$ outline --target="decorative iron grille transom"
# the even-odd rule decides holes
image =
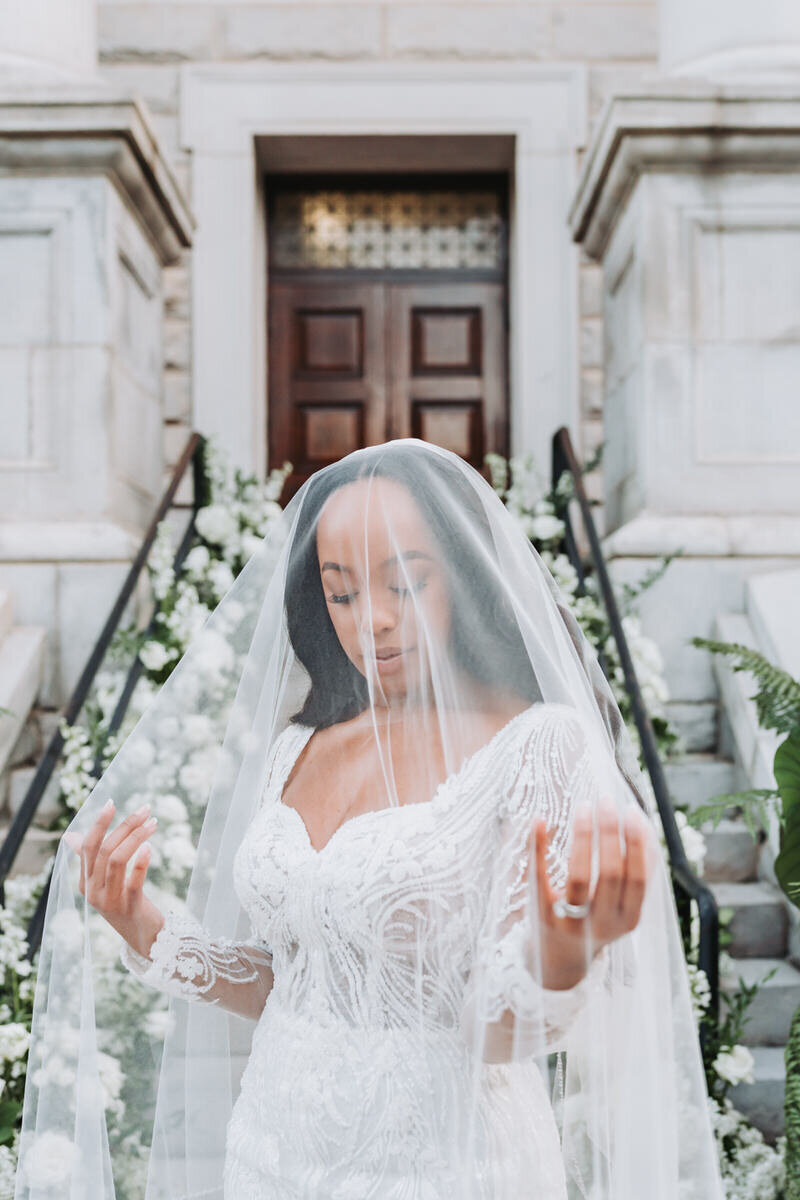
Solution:
[[[504,261],[505,224],[499,195],[491,191],[450,190],[422,191],[392,190],[384,191],[324,189],[298,192],[280,191],[274,196],[270,233],[270,265],[279,268],[434,269],[502,269]]]

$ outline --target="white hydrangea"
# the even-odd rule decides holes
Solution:
[[[546,513],[528,518],[527,525],[528,536],[532,539],[545,542],[562,538],[565,529],[564,522],[555,516]]]
[[[212,504],[199,510],[196,517],[196,527],[203,539],[213,545],[222,546],[231,540],[238,532],[238,525],[236,517],[229,506],[218,504]]]
[[[711,996],[707,975],[703,970],[692,963],[687,963],[691,994],[693,1014],[695,1021],[698,1025],[704,1018],[710,1002]]]
[[[166,646],[155,640],[149,640],[142,647],[139,652],[140,659],[147,670],[157,672],[161,670],[170,662],[178,657],[178,652],[175,648]]]
[[[22,1059],[27,1055],[30,1043],[30,1032],[25,1025],[19,1022],[10,1022],[0,1026],[0,1060],[10,1062]]]
[[[164,793],[157,796],[154,806],[154,813],[162,824],[183,823],[188,822],[188,816],[186,806],[181,798],[172,793]]]
[[[688,861],[694,872],[702,876],[707,847],[705,838],[701,831],[691,826],[684,811],[676,810],[674,814],[675,820]]]
[[[263,544],[263,538],[248,532],[244,532],[241,538],[241,550],[243,558],[248,559],[260,549]]]
[[[215,594],[216,598],[220,601],[233,584],[234,580],[233,571],[226,561],[216,560],[209,568],[207,574],[208,581]],[[260,538],[255,540],[260,544]]]
[[[194,578],[202,578],[211,561],[211,557],[208,548],[203,545],[197,545],[191,549],[184,560],[183,566],[186,572]]]
[[[21,1165],[23,1178],[32,1192],[60,1189],[62,1193],[71,1176],[75,1162],[77,1150],[72,1140],[64,1134],[56,1131],[48,1131],[36,1136],[23,1156]]]

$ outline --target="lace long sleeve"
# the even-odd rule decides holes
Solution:
[[[256,1019],[261,1013],[272,986],[272,956],[262,941],[238,942],[209,936],[201,925],[187,914],[170,909],[165,913],[165,923],[151,946],[149,958],[141,955],[125,942],[120,956],[124,966],[149,986],[172,995],[218,1005],[240,1015]]]
[[[595,955],[585,975],[571,988],[551,989],[541,986],[533,962],[534,933],[527,908],[529,840],[535,819],[544,817],[551,837],[547,868],[552,885],[558,889],[565,885],[568,863],[568,841],[574,807],[582,801],[597,803],[599,783],[593,770],[589,747],[579,714],[568,706],[548,704],[535,714],[533,725],[514,746],[501,787],[498,846],[493,869],[493,884],[476,954],[476,965],[469,979],[463,1022],[484,1030],[484,1058],[505,1061],[524,1052],[550,1053],[562,1047],[570,1027],[594,987],[601,985],[607,969],[606,946]]]

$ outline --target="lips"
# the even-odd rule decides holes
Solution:
[[[398,656],[404,652],[398,648],[391,647],[376,651],[376,658],[381,661],[389,660]]]

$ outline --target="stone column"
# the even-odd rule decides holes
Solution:
[[[659,57],[662,71],[741,81],[763,79],[775,81],[780,77],[788,80],[800,78],[800,4],[795,0],[698,0],[660,0],[659,9],[660,32]]]
[[[642,604],[644,627],[663,649],[671,697],[696,709],[695,729],[710,729],[718,694],[710,656],[688,644],[693,635],[713,636],[718,613],[744,611],[747,577],[800,564],[800,293],[797,268],[800,257],[800,85],[735,84],[675,77],[650,80],[636,91],[612,99],[593,133],[570,217],[574,237],[603,268],[605,550],[616,580],[636,578],[661,554],[683,551]]]
[[[163,486],[162,267],[175,261],[192,240],[193,219],[141,102],[96,78],[94,0],[0,0],[0,465],[0,586],[12,594],[16,621],[47,628],[47,651],[38,702],[51,707],[65,703],[140,541]]]

